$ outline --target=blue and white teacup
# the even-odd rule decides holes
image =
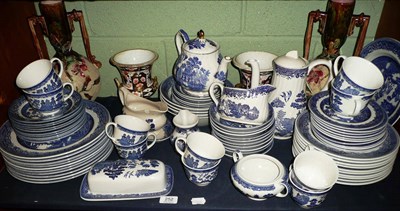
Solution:
[[[207,133],[203,132],[194,132],[185,137],[178,137],[175,142],[175,149],[182,157],[183,162],[188,166],[192,168],[201,169],[206,169],[214,166],[218,164],[225,153],[225,148],[223,144],[215,137]],[[184,150],[181,149],[183,144]]]
[[[44,116],[51,116],[56,114],[60,112],[64,106],[64,102],[70,98],[74,92],[74,87],[71,83],[67,82],[61,86],[57,89],[52,91],[53,92],[46,92],[38,94],[31,94],[25,93],[25,97],[32,108],[39,112]],[[65,90],[69,90],[68,93],[65,93]],[[66,86],[71,87],[68,89],[64,87],[68,87]]]
[[[333,71],[336,76],[333,80],[332,86],[344,93],[352,95],[364,96],[373,94],[378,89],[382,86],[384,82],[384,78],[382,72],[371,62],[363,58],[354,56],[348,57],[342,55],[336,58],[333,67]],[[338,64],[341,59],[344,59],[342,65],[339,70]]]
[[[106,135],[115,143],[125,146],[130,145],[134,145],[141,142],[151,136],[155,137],[152,139],[156,140],[156,133],[150,132],[150,125],[145,121],[137,117],[132,116],[128,115],[119,115],[115,117],[114,122],[110,122],[106,124],[105,129]],[[113,135],[109,133],[109,127],[114,127]]]
[[[133,145],[129,144],[121,144],[120,142],[114,141],[113,142],[118,154],[121,158],[130,159],[138,159],[142,158],[147,151],[148,150],[152,147],[153,147],[156,142],[156,139],[147,139],[147,138]]]
[[[295,178],[294,179],[294,175],[292,171],[290,171],[289,174],[289,183],[291,187],[291,197],[297,204],[303,208],[307,209],[317,207],[321,205],[325,200],[329,191],[331,190],[329,189],[331,188],[320,191],[311,190],[304,186]]]
[[[374,93],[367,95],[363,95],[361,96],[357,95],[353,95],[345,93],[332,86],[331,89],[330,98],[331,108],[340,116],[344,116],[353,117],[359,115],[363,109],[367,106],[369,102],[374,95]]]
[[[198,186],[206,186],[209,184],[217,177],[218,173],[219,166],[220,160],[213,166],[206,168],[197,168],[189,166],[185,161],[183,156],[182,155],[181,160],[181,161],[185,171],[185,173],[190,182],[194,183]]]
[[[57,58],[52,58],[51,60],[43,59],[37,60],[29,64],[21,70],[16,79],[16,84],[24,93],[29,94],[47,94],[55,91],[59,89],[63,86],[63,81],[62,83],[61,77],[63,73],[63,64],[61,60]],[[58,63],[59,69],[57,74],[55,71],[53,65],[54,62]]]

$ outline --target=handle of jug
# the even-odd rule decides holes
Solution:
[[[217,86],[219,87],[221,91],[221,96],[224,88],[224,87],[221,83],[215,82],[212,84],[211,85],[209,89],[209,93],[211,98],[217,107],[219,103],[219,100],[216,98],[215,93],[215,87]]]

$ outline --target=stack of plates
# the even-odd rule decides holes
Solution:
[[[49,117],[43,117],[31,107],[24,97],[21,97],[14,101],[9,108],[8,113],[10,122],[15,132],[20,143],[28,148],[37,149],[49,149],[56,148],[70,144],[75,140],[88,132],[90,124],[88,123],[93,122],[90,116],[86,114],[84,106],[81,96],[75,91],[72,96],[66,101],[62,111],[62,115],[58,115]]]
[[[355,117],[345,117],[337,116],[334,111],[330,107],[330,99],[328,91],[322,92],[315,95],[309,100],[309,104],[311,127],[313,133],[320,142],[333,147],[347,150],[360,151],[372,150],[383,143],[382,142],[386,140],[387,134],[386,126],[388,119],[386,114],[382,107],[379,106],[375,101],[371,101],[366,108],[362,110],[360,114]]]
[[[397,132],[388,122],[384,110],[373,101],[366,107],[360,115],[352,119],[337,116],[329,109],[329,96],[327,91],[316,94],[309,100],[309,106],[310,112],[306,111],[300,114],[296,120],[293,141],[292,151],[294,156],[309,148],[313,148],[329,155],[335,160],[339,168],[339,176],[338,183],[346,185],[365,185],[375,183],[385,178],[391,173],[397,154],[400,144],[400,138]]]
[[[270,105],[268,105],[270,110],[269,115],[267,119],[263,124],[259,125],[251,125],[236,123],[228,121],[221,119],[217,111],[216,105],[213,103],[209,111],[210,123],[212,129],[211,134],[216,137],[224,144],[226,151],[226,156],[232,156],[233,151],[239,150],[245,155],[261,153],[264,154],[268,152],[272,148],[273,144],[273,135],[275,128],[275,124],[273,112],[273,107]]]
[[[12,113],[10,120],[5,122],[0,129],[0,152],[2,153],[8,172],[15,178],[29,183],[42,184],[55,183],[75,178],[84,174],[96,163],[107,159],[114,147],[105,134],[104,130],[105,126],[111,119],[110,115],[107,109],[98,103],[86,100],[82,100],[80,104],[84,110],[84,115],[87,120],[82,128],[77,131],[73,131],[66,139],[59,139],[55,136],[56,141],[48,148],[44,149],[41,148],[35,149],[25,146],[17,136],[17,132],[13,127],[17,119],[29,125],[34,125],[38,128],[44,130],[44,128],[41,124],[40,118],[32,118],[32,123],[27,123],[29,122],[24,109],[17,111],[20,113]],[[62,129],[61,125],[68,125],[69,120],[61,120],[65,118],[60,117],[52,119],[42,119],[50,131],[55,131],[53,127]],[[69,116],[69,112],[66,112],[67,118],[74,118]],[[80,106],[75,106],[78,111]],[[25,106],[19,106],[20,109]],[[70,113],[76,113],[71,110]],[[57,141],[61,141],[62,145]]]
[[[182,87],[178,85],[172,75],[160,84],[160,100],[168,104],[168,112],[172,114],[173,116],[177,115],[180,110],[188,110],[199,117],[199,121],[198,126],[205,126],[209,125],[208,112],[210,107],[213,102],[209,95],[201,96],[194,96],[187,93],[185,91]],[[227,84],[231,84],[228,81]],[[217,93],[216,96],[220,96]]]

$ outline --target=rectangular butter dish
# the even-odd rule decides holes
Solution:
[[[81,184],[80,191],[80,196],[83,200],[90,201],[130,200],[156,198],[163,196],[168,195],[172,189],[174,180],[172,168],[161,161],[152,159],[122,160],[100,162],[94,165],[84,177]]]

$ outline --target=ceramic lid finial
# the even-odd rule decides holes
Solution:
[[[197,37],[200,39],[204,39],[205,35],[203,30],[201,30],[197,33]]]

